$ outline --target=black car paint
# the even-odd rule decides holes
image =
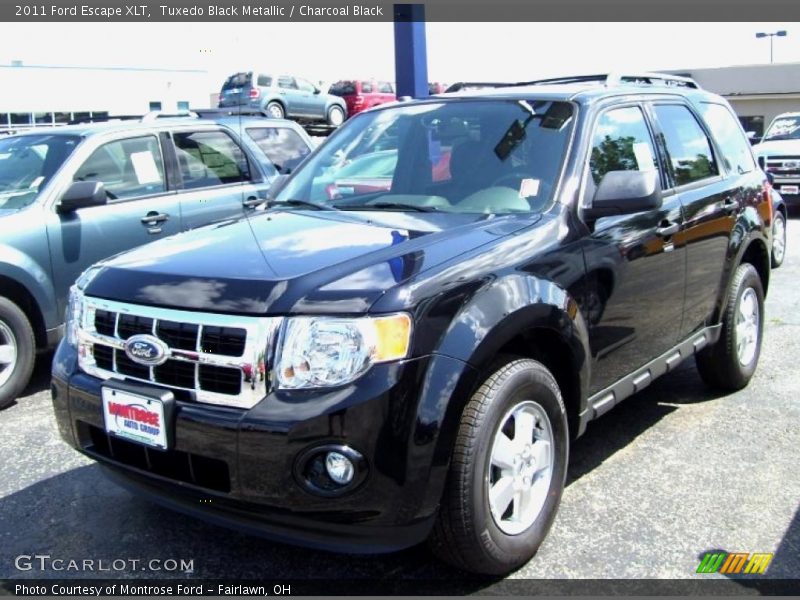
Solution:
[[[188,503],[208,497],[215,499],[211,517],[283,538],[286,524],[292,522],[290,539],[322,547],[379,552],[410,546],[427,536],[436,513],[463,407],[499,353],[529,352],[549,366],[561,385],[573,435],[579,435],[596,413],[588,403],[591,396],[708,325],[718,324],[733,271],[741,260],[768,261],[771,210],[763,192],[763,173],[757,170],[739,178],[723,177],[711,186],[665,189],[663,206],[654,212],[584,221],[580,205],[588,135],[598,113],[613,101],[647,102],[665,95],[608,97],[599,92],[585,94],[558,197],[543,214],[473,215],[270,210],[248,222],[231,222],[161,242],[109,262],[85,291],[88,295],[152,305],[176,304],[174,291],[186,287],[180,306],[194,310],[242,314],[349,314],[410,312],[414,321],[413,347],[409,360],[376,366],[352,384],[325,391],[265,390],[265,399],[248,411],[179,402],[175,427],[176,448],[224,459],[231,468],[231,491],[225,494],[142,474],[128,476],[174,507],[196,513]],[[72,445],[127,474],[130,469],[93,453],[76,422],[102,427],[98,381],[76,371],[75,350],[62,343],[54,360],[53,397],[61,433]],[[364,484],[336,499],[313,496],[293,479],[295,457],[310,447],[331,442],[346,443],[367,456],[369,472]],[[654,232],[665,219],[681,222],[680,231],[666,241]],[[298,252],[287,253],[280,232],[288,239],[305,239]],[[767,286],[769,265],[755,264]]]

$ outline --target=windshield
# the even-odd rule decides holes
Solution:
[[[34,202],[47,183],[81,141],[79,136],[63,135],[41,134],[33,135],[14,136],[0,139],[0,209],[20,209]]]
[[[765,140],[779,140],[800,139],[800,115],[793,117],[789,117],[779,118],[773,121],[764,137]]]
[[[361,114],[353,118],[308,161],[279,193],[276,201],[302,207],[304,202],[340,209],[377,210],[383,209],[441,211],[465,213],[500,213],[540,211],[550,203],[568,144],[573,120],[573,106],[568,102],[532,101],[500,100],[461,100],[449,102],[413,103]]]

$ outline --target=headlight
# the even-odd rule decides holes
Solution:
[[[84,301],[83,291],[99,272],[102,268],[94,266],[87,269],[79,276],[75,284],[70,287],[65,318],[65,337],[70,345],[77,348],[78,340],[78,330],[82,325]]]
[[[321,317],[296,317],[288,319],[276,366],[278,388],[291,389],[330,387],[349,383],[365,373],[373,364],[406,358],[410,349],[411,319],[406,313],[377,317],[343,318]]]

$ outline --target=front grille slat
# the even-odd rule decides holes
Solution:
[[[79,359],[82,370],[103,379],[122,378],[145,382],[171,388],[178,399],[248,408],[260,401],[267,392],[268,355],[282,317],[241,317],[139,306],[87,297],[84,301],[89,309],[84,313],[92,315],[90,323],[83,324],[79,332],[84,349]],[[159,365],[145,365],[131,359],[125,349],[125,342],[132,336],[144,334],[154,336],[166,346],[167,360]]]

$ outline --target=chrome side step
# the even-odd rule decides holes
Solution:
[[[654,380],[664,374],[672,371],[685,359],[695,354],[710,344],[714,343],[719,339],[722,325],[718,324],[695,333],[672,349],[603,390],[591,396],[588,401],[590,419],[594,419],[604,414],[623,400],[647,387]]]

